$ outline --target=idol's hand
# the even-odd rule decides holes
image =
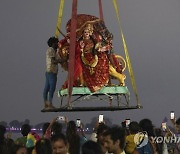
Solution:
[[[85,46],[84,42],[82,40],[80,43],[80,47],[83,49]]]

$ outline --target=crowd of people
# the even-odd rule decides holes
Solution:
[[[89,136],[91,137],[86,137],[83,128],[83,124],[78,124],[74,121],[69,121],[65,118],[65,129],[56,116],[51,122],[44,123],[41,136],[35,132],[31,130],[31,126],[27,124],[22,125],[21,132],[22,136],[14,140],[11,138],[5,136],[6,132],[6,128],[2,125],[0,125],[0,154],[180,154],[180,143],[179,139],[173,141],[175,142],[156,142],[153,138],[161,136],[162,137],[174,137],[178,138],[180,133],[180,118],[176,119],[171,119],[172,125],[173,123],[174,130],[167,127],[166,129],[160,128],[155,128],[151,120],[149,119],[143,119],[139,122],[133,121],[129,123],[126,121],[122,122],[122,126],[108,126],[104,121],[100,123],[98,120],[94,127],[94,132]],[[66,130],[65,132],[62,130]]]

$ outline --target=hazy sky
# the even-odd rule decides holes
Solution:
[[[84,122],[89,122],[92,117],[97,116],[101,113],[111,118],[112,122],[118,124],[127,117],[138,121],[144,118],[150,118],[156,126],[160,126],[161,121],[165,116],[169,117],[169,112],[174,109],[176,117],[179,117],[180,101],[180,96],[179,92],[180,84],[180,69],[178,69],[180,64],[180,52],[179,48],[180,42],[180,0],[118,0],[123,31],[125,36],[133,68],[139,96],[140,102],[143,107],[141,110],[118,111],[112,112],[97,112],[51,113],[42,113],[40,112],[43,107],[43,99],[42,95],[45,79],[45,54],[47,47],[47,39],[54,34],[56,25],[59,6],[59,0],[17,0],[13,1],[9,0],[1,0],[0,3],[0,68],[1,72],[0,83],[0,121],[5,121],[9,122],[15,119],[22,121],[29,118],[32,124],[45,121],[49,121],[54,117],[58,115],[65,115],[72,119],[80,118]],[[109,30],[114,35],[114,39],[113,43],[115,52],[124,56],[120,36],[120,32],[113,5],[112,0],[102,0],[105,22]],[[98,0],[78,0],[78,13],[83,13],[98,16]],[[66,0],[62,22],[62,31],[65,32],[65,26],[71,15],[72,0]],[[59,90],[65,79],[65,74],[60,67],[58,77],[57,90]],[[131,104],[134,105],[135,101],[131,87],[131,83],[127,79],[126,84],[131,92]],[[54,99],[54,105],[59,106],[59,100],[55,92]],[[129,75],[127,71],[126,75]]]

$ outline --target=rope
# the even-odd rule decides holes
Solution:
[[[61,22],[63,13],[64,5],[64,0],[60,0],[60,4],[58,16],[57,21],[56,29],[55,34],[56,38],[58,38],[60,33]]]
[[[117,4],[117,0],[113,0],[113,2],[116,14],[120,28],[120,33],[122,40],[123,45],[126,58],[128,69],[130,76],[131,81],[133,90],[136,98],[137,105],[140,106],[139,99],[138,100],[138,95],[137,91],[136,84],[133,71],[129,55],[125,39],[123,34],[121,25],[119,12]]]

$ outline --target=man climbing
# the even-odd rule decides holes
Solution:
[[[45,75],[46,77],[45,85],[43,94],[44,102],[44,109],[53,109],[55,108],[52,103],[52,101],[55,89],[56,89],[57,76],[58,70],[58,63],[61,61],[59,61],[57,56],[58,40],[56,37],[50,37],[47,42],[47,43],[49,47],[46,52],[46,71]]]

